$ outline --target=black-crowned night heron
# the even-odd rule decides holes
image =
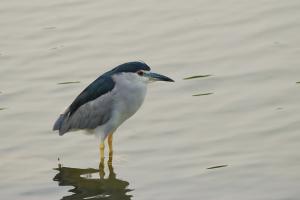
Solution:
[[[120,125],[134,114],[139,109],[143,102],[146,94],[148,83],[156,81],[164,81],[175,82],[171,79],[162,75],[150,72],[150,68],[147,64],[140,62],[129,62],[120,65],[105,73],[99,77],[81,92],[73,102],[57,120],[54,125],[53,130],[58,130],[60,136],[70,131],[83,129],[95,134],[99,138],[100,144],[100,158],[104,160],[104,140],[108,137],[109,152],[112,154],[112,135]]]

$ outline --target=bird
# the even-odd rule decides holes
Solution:
[[[147,90],[148,83],[159,81],[174,82],[174,80],[166,76],[152,72],[150,67],[146,63],[138,61],[134,61],[121,64],[101,75],[84,89],[58,118],[55,122],[53,127],[53,131],[58,131],[60,136],[61,136],[68,132],[79,130],[84,130],[95,135],[99,139],[100,159],[102,162],[104,159],[105,140],[108,139],[109,152],[109,156],[112,156],[113,150],[113,134],[121,124],[135,114],[144,102],[145,97]]]

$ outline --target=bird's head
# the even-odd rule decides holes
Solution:
[[[156,73],[150,71],[140,70],[135,73],[140,77],[140,78],[149,83],[157,81],[162,81],[173,82],[175,81],[170,78],[166,76]]]
[[[173,82],[175,81],[168,77],[157,73],[151,72],[151,68],[145,63],[141,62],[130,62],[117,66],[115,69],[111,70],[115,73],[126,73],[132,79],[144,82],[149,83],[157,81],[162,81]]]

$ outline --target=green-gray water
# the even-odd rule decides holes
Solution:
[[[241,0],[139,1],[103,0],[33,1],[2,0],[0,4],[0,126],[1,130],[0,149],[0,199],[45,200],[62,199],[94,199],[179,200],[185,199],[226,200],[241,199],[245,200],[288,199],[298,199],[300,195],[299,113],[300,91],[299,83],[300,77],[300,1],[264,0],[245,1]],[[153,71],[167,75],[175,80],[174,84],[158,83],[150,84],[147,97],[142,108],[115,133],[113,166],[105,164],[105,177],[100,180],[98,143],[93,136],[89,136],[76,132],[60,137],[50,130],[58,115],[87,85],[101,74],[118,64],[134,60],[143,60],[152,67]],[[58,168],[58,156],[63,167]]]

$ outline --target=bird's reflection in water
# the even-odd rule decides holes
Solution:
[[[116,177],[112,163],[112,156],[111,156],[107,163],[108,169],[109,174],[105,178],[105,165],[104,160],[101,160],[99,167],[99,169],[83,169],[63,167],[60,165],[55,170],[59,171],[55,176],[53,180],[58,182],[60,186],[73,186],[74,188],[70,190],[73,194],[65,196],[61,199],[66,200],[93,199],[121,200],[130,200],[132,196],[127,194],[129,192],[133,190],[128,189],[129,183],[126,181],[118,179]]]

